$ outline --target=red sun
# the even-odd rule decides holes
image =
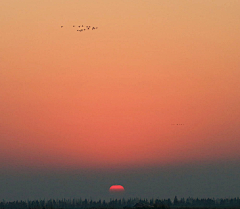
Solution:
[[[125,191],[124,187],[120,185],[113,185],[109,188],[109,192],[114,193],[121,193]]]

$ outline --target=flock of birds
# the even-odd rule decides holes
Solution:
[[[77,26],[73,25],[73,28],[77,28],[78,33],[79,32],[83,32],[89,30],[94,30],[98,29],[98,27],[94,27],[90,26],[79,25]],[[61,26],[62,29],[64,26]]]
[[[94,30],[98,29],[98,27],[94,27],[90,26],[79,25],[77,26],[73,25],[73,28],[78,28],[77,31],[80,32],[86,31],[89,30]],[[178,124],[172,124],[170,125],[174,125],[181,126],[185,124],[181,124],[177,123]],[[62,29],[64,26],[61,26]]]

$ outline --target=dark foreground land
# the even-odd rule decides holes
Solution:
[[[0,204],[0,209],[216,209],[220,208],[233,209],[240,209],[240,201],[239,197],[230,199],[212,199],[208,198],[206,199],[190,198],[184,199],[185,198],[178,199],[176,196],[173,201],[170,199],[141,199],[137,198],[123,199],[111,199],[110,201],[100,200],[96,201],[85,199],[63,199],[59,200],[59,199],[24,201],[16,201],[8,202],[3,200]]]

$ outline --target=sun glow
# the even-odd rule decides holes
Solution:
[[[124,187],[120,185],[113,185],[109,188],[109,192],[114,193],[120,193],[121,191],[121,193],[125,191]]]

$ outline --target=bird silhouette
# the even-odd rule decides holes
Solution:
[[[79,25],[76,25],[78,26],[73,25],[73,27],[76,27],[80,29],[75,31],[81,32],[92,29],[93,30],[98,29],[98,27],[87,26],[81,25],[83,26]],[[63,28],[63,25],[59,26],[62,28]],[[85,27],[83,28],[81,30],[81,27]]]

